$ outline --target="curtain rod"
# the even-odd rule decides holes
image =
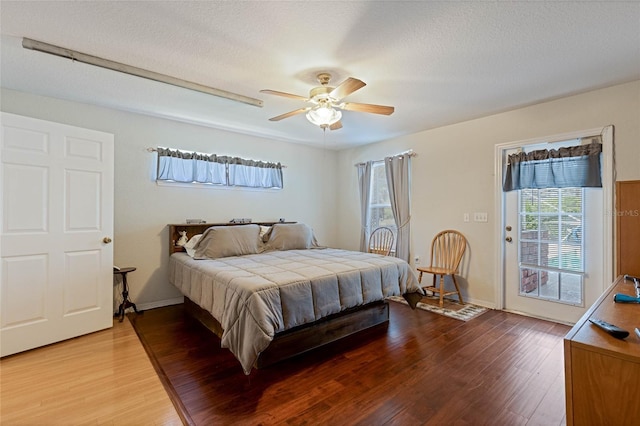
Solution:
[[[391,156],[391,157],[402,156],[415,157],[419,155],[411,149],[404,152],[397,154]],[[366,164],[364,163],[366,162],[362,162],[354,164],[355,167]],[[376,160],[379,161],[383,161],[381,160]]]
[[[151,153],[159,151],[156,149],[158,148],[149,147],[145,149],[147,150],[146,151]],[[287,166],[283,164],[281,164],[282,169],[283,168],[287,168]],[[256,160],[259,161],[263,161],[261,160]]]

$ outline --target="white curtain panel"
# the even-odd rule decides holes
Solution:
[[[392,210],[397,228],[396,257],[404,260],[409,263],[410,261],[410,174],[411,156],[407,154],[399,155],[385,158],[385,168],[390,199]]]
[[[361,209],[361,224],[360,247],[360,252],[368,252],[368,246],[369,230],[370,226],[369,209],[370,193],[371,179],[372,161],[367,161],[369,162],[357,164],[357,168],[359,189]]]

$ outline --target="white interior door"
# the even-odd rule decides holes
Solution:
[[[0,255],[0,338],[2,342],[0,355],[4,356],[110,327],[113,319],[113,247],[110,243],[113,233],[113,135],[2,112],[1,119],[0,165],[2,209]]]

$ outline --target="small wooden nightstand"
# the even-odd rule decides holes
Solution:
[[[139,313],[135,304],[129,300],[129,296],[127,280],[127,274],[136,270],[136,267],[123,267],[125,268],[115,269],[114,267],[114,275],[122,275],[123,288],[122,292],[123,300],[119,307],[118,313],[115,315],[120,317],[119,321],[122,322],[124,318],[126,309],[132,306],[136,314]]]

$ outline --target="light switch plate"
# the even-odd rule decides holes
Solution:
[[[474,222],[488,222],[488,214],[485,212],[475,212],[474,215]]]

